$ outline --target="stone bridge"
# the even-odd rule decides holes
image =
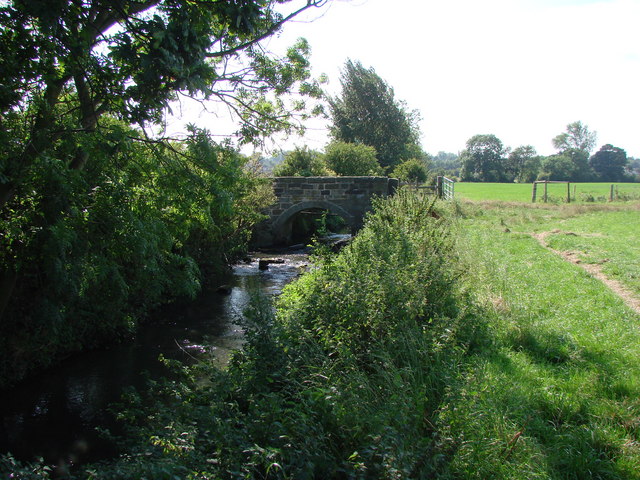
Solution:
[[[255,246],[264,247],[290,243],[293,218],[303,210],[324,210],[342,217],[354,233],[362,226],[364,216],[371,208],[371,200],[374,195],[384,197],[394,193],[398,185],[398,180],[385,177],[367,177],[277,177],[273,179],[273,186],[277,201],[265,212],[269,218],[257,226],[254,237]]]

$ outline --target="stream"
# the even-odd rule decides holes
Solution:
[[[252,254],[252,262],[235,265],[229,276],[219,282],[231,288],[228,294],[218,293],[215,288],[202,292],[196,300],[181,309],[169,307],[162,314],[163,320],[142,326],[133,340],[106,348],[76,355],[58,365],[24,381],[8,391],[0,392],[2,403],[0,430],[0,453],[11,452],[17,459],[28,461],[43,457],[46,463],[64,469],[68,466],[91,462],[111,457],[115,454],[115,447],[99,435],[97,428],[107,428],[117,432],[118,428],[108,410],[109,405],[119,400],[127,387],[144,388],[147,377],[157,379],[167,375],[166,367],[158,360],[160,353],[168,358],[191,362],[200,354],[206,353],[222,366],[226,364],[232,352],[242,346],[243,334],[241,316],[249,301],[251,291],[257,289],[268,295],[276,295],[306,267],[308,256],[301,250],[282,254]],[[258,268],[260,258],[281,258],[284,263],[271,263],[265,271]]]

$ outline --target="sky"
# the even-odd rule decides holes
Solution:
[[[429,153],[462,151],[468,139],[477,134],[494,134],[507,146],[533,145],[540,155],[554,154],[551,139],[564,131],[567,124],[580,120],[598,135],[597,148],[607,143],[625,149],[629,156],[640,157],[640,37],[637,26],[640,16],[640,0],[332,0],[320,9],[312,9],[286,26],[279,36],[267,42],[267,48],[275,52],[282,51],[299,37],[307,38],[311,47],[311,62],[314,76],[325,74],[330,78],[325,90],[333,96],[340,93],[340,72],[347,59],[359,61],[366,67],[370,67],[394,89],[396,98],[421,113],[422,147]],[[305,137],[278,141],[276,147],[306,146],[320,150],[327,143],[326,120],[309,123]],[[210,116],[198,114],[194,122],[215,130]],[[195,111],[189,111],[187,116],[194,119]]]

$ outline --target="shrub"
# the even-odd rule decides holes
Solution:
[[[438,468],[441,457],[435,454],[430,421],[461,356],[462,323],[455,319],[455,304],[452,300],[455,273],[449,267],[451,241],[446,222],[436,215],[432,204],[401,189],[393,199],[376,201],[374,212],[355,241],[337,256],[325,255],[316,259],[316,268],[286,288],[277,303],[276,315],[268,304],[257,302],[248,314],[246,348],[236,354],[225,372],[205,363],[193,369],[182,369],[183,378],[157,386],[150,397],[132,396],[132,404],[121,413],[131,426],[128,454],[114,462],[89,468],[95,478],[147,477],[160,478],[394,478],[422,477]]]
[[[335,172],[339,176],[374,176],[383,174],[383,170],[376,157],[376,152],[375,148],[367,145],[342,142],[333,142],[326,147],[324,156],[324,160],[328,168]]]
[[[409,159],[396,167],[390,175],[403,181],[418,184],[426,182],[428,175],[428,169],[424,162],[418,159]]]
[[[282,163],[278,164],[273,170],[273,176],[301,176],[305,177],[314,176],[322,176],[331,175],[332,173],[327,167],[320,153],[309,149],[305,146],[304,148],[296,147],[293,151],[287,152]]]

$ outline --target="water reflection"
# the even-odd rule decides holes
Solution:
[[[167,309],[167,319],[159,324],[149,325],[141,329],[134,341],[102,350],[90,352],[69,359],[57,367],[49,370],[7,392],[2,392],[2,421],[0,425],[0,453],[11,451],[18,459],[27,460],[43,457],[51,464],[63,465],[97,460],[115,454],[113,446],[96,433],[96,426],[117,429],[107,411],[108,405],[118,400],[127,386],[142,388],[145,382],[145,372],[154,379],[167,374],[164,365],[157,360],[159,355],[188,362],[204,352],[220,364],[226,364],[233,350],[240,348],[243,342],[242,313],[249,304],[252,289],[258,288],[267,295],[277,295],[290,280],[296,277],[308,261],[305,254],[277,255],[285,260],[284,264],[271,264],[266,271],[257,270],[259,255],[252,262],[235,266],[232,275],[223,281],[231,287],[230,295],[222,295],[213,291],[204,292],[195,302],[179,309]]]

